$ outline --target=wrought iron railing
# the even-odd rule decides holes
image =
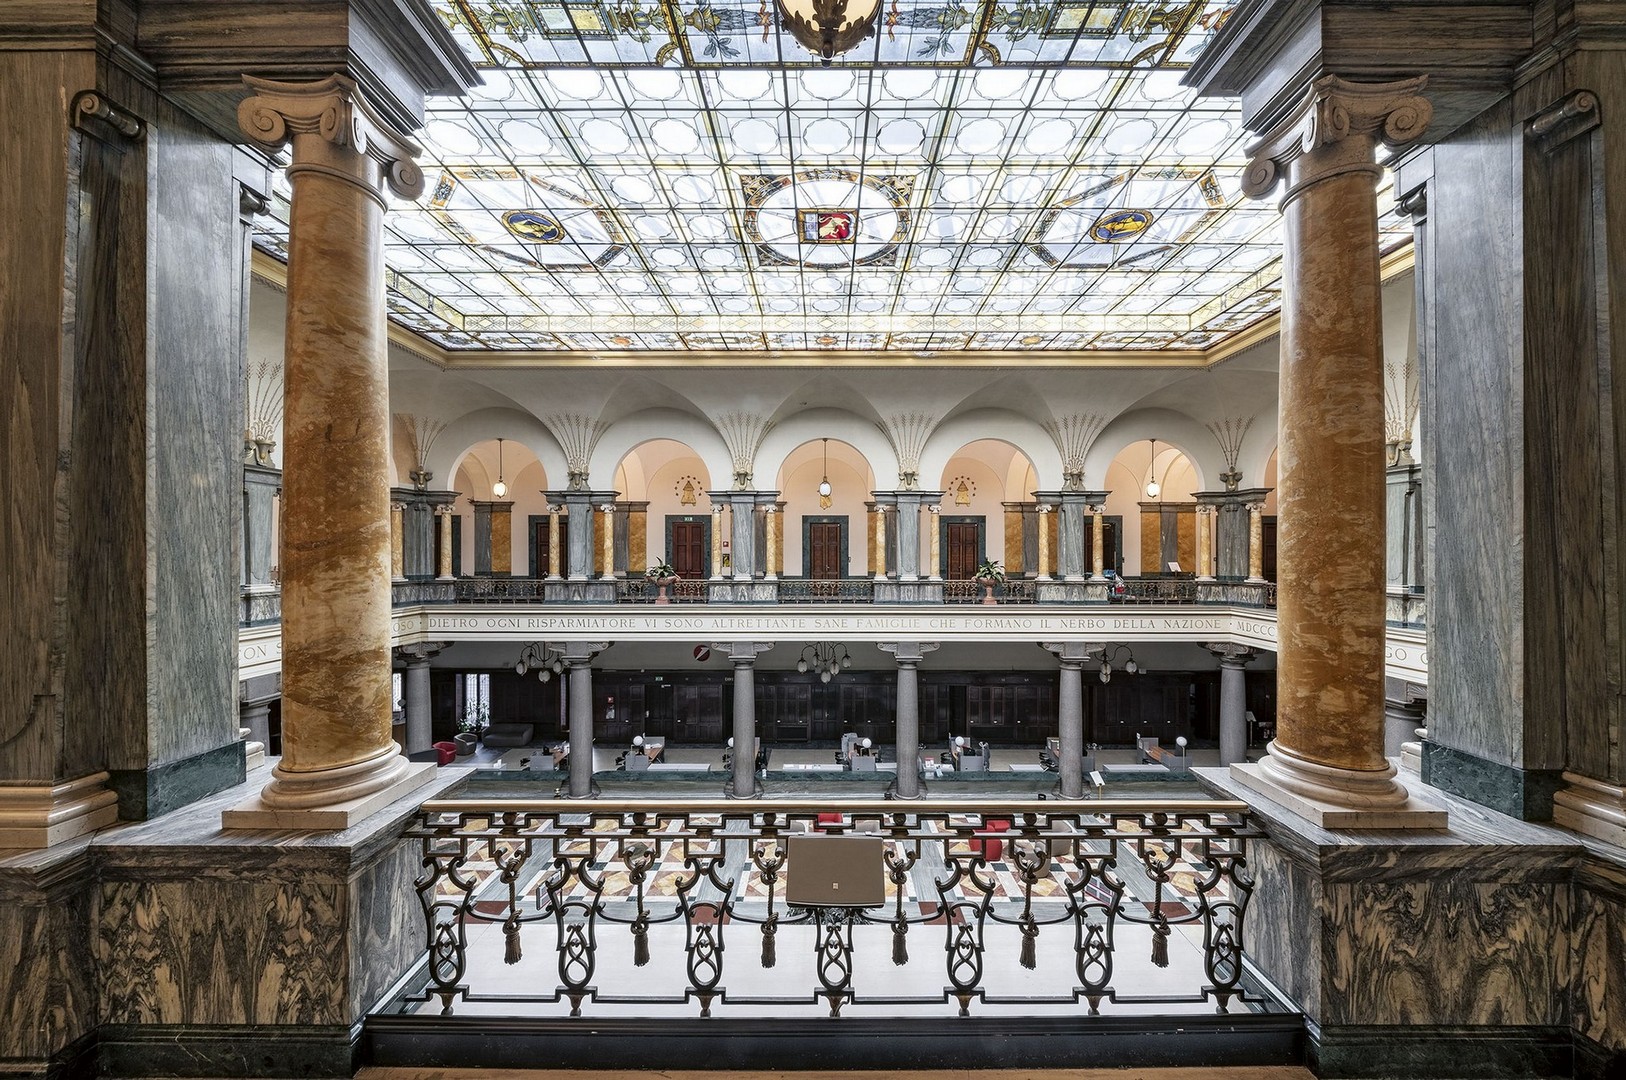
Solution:
[[[1037,583],[1034,579],[1010,578],[993,586],[992,596],[997,602],[1010,603],[1034,603],[1036,598]],[[982,583],[971,579],[949,579],[944,581],[944,602],[950,604],[983,603],[987,597],[987,589]]]
[[[656,582],[645,577],[630,577],[616,581],[618,603],[656,603],[660,596],[660,588]],[[677,579],[666,585],[666,601],[672,603],[703,603],[707,601],[706,583],[704,579]]]
[[[1168,603],[1189,604],[1198,602],[1198,582],[1189,578],[1128,578],[1122,579],[1123,590],[1114,589],[1111,595],[1112,600],[1130,603]]]
[[[460,602],[501,603],[530,603],[541,602],[544,598],[545,579],[535,578],[478,576],[459,579],[455,582],[455,601]]]
[[[392,602],[394,606],[401,606],[430,603],[448,603],[457,598],[457,581],[417,581],[395,582],[392,586]]]
[[[1051,801],[877,803],[849,800],[791,803],[595,801],[444,799],[425,803],[407,835],[420,843],[423,872],[416,882],[427,951],[422,977],[397,1005],[404,1011],[524,1015],[731,1015],[813,1013],[886,1015],[979,1010],[1084,1013],[1246,1008],[1260,1004],[1243,986],[1243,923],[1253,885],[1247,870],[1247,842],[1261,836],[1241,802],[1099,801],[1063,808]],[[799,871],[786,839],[816,829],[878,837],[887,897],[879,907],[790,907],[784,897]],[[1167,971],[1148,985],[1133,974],[1145,956]],[[810,959],[769,974],[791,949]],[[1029,973],[1012,977],[1004,951]]]
[[[783,603],[869,603],[873,601],[874,581],[867,578],[827,579],[780,578],[778,585],[778,600]]]

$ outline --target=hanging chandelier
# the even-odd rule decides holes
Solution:
[[[821,480],[817,489],[820,500],[821,508],[829,508],[832,504],[833,487],[828,478],[828,437],[821,440],[823,447],[823,464],[821,472]]]
[[[548,682],[554,674],[560,673],[564,670],[563,654],[550,648],[546,644],[537,642],[526,645],[514,666],[515,673],[522,677],[534,670],[540,682]]]
[[[836,55],[852,49],[874,33],[881,6],[881,0],[776,0],[782,24],[798,42],[819,56],[824,66],[829,66]]]
[[[1127,674],[1134,675],[1140,670],[1134,656],[1133,651],[1129,646],[1120,644],[1110,644],[1103,647],[1101,651],[1102,660],[1099,671],[1099,678],[1102,683],[1109,683],[1114,670],[1114,661],[1119,661]],[[1119,657],[1127,653],[1127,661],[1121,661]]]
[[[1146,498],[1151,499],[1157,499],[1161,491],[1161,487],[1156,478],[1155,468],[1156,462],[1156,439],[1151,439],[1151,461],[1149,467],[1149,478],[1145,488]]]
[[[503,479],[502,456],[503,444],[503,440],[500,436],[497,440],[499,447],[499,477],[492,487],[493,496],[497,499],[501,499],[506,496],[508,489],[506,484]]]
[[[805,673],[811,670],[819,674],[821,682],[829,682],[833,676],[852,666],[853,660],[845,646],[836,642],[821,642],[804,646],[797,667],[798,672]]]

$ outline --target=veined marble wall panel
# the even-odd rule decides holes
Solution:
[[[220,747],[237,739],[235,658],[231,644],[238,597],[236,545],[240,529],[241,355],[245,246],[239,222],[239,193],[233,174],[234,149],[161,101],[151,136],[156,210],[151,246],[155,266],[151,390],[146,435],[151,487],[146,499],[149,622],[146,649],[150,683],[147,741],[148,765],[170,762]]]
[[[1524,263],[1522,186],[1525,138],[1505,101],[1433,150],[1433,175],[1427,197],[1432,255],[1419,269],[1427,301],[1419,313],[1419,346],[1425,353],[1425,476],[1436,477],[1433,526],[1440,538],[1429,565],[1431,675],[1430,739],[1475,756],[1518,767],[1553,765],[1559,704],[1552,681],[1528,649],[1546,633],[1524,543],[1527,512],[1523,366],[1525,324],[1521,275],[1508,270]]]
[[[343,883],[309,875],[273,881],[260,869],[236,874],[175,880],[112,880],[100,885],[96,947],[100,1019],[110,1024],[340,1024],[348,1022],[349,945],[345,931],[347,891]]]
[[[1626,1050],[1626,864],[1597,858],[1582,865],[1574,890],[1574,981],[1571,1002],[1573,1027],[1578,1033],[1614,1051]]]
[[[30,853],[0,863],[0,1070],[13,1063],[35,1068],[89,1032],[97,1024],[91,939],[93,880],[83,841],[67,852]]]
[[[1320,1023],[1326,1010],[1322,994],[1322,953],[1314,944],[1315,935],[1305,930],[1320,923],[1321,883],[1309,868],[1270,841],[1253,841],[1248,852],[1250,873],[1259,885],[1250,900],[1244,926],[1244,947],[1249,957],[1311,1019]]]
[[[424,952],[425,933],[421,911],[415,900],[414,882],[423,869],[419,841],[394,841],[386,853],[363,868],[351,881],[349,889],[349,920],[353,931],[348,935],[351,973],[349,1007],[354,1018],[368,1011]]]
[[[0,779],[46,781],[64,778],[55,738],[63,710],[62,634],[56,566],[66,555],[69,502],[69,432],[62,429],[65,351],[72,332],[72,312],[63,311],[64,282],[57,270],[65,264],[70,218],[65,209],[70,182],[69,137],[64,128],[62,87],[95,85],[94,55],[0,51],[0,147],[0,253],[0,357],[0,461],[0,596],[0,641],[7,642],[7,661],[0,665],[0,737],[6,748],[0,756]]]

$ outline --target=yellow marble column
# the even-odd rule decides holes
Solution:
[[[614,515],[616,508],[614,503],[601,504],[600,543],[601,580],[614,581]]]
[[[1258,584],[1264,583],[1263,570],[1263,503],[1249,503],[1246,508],[1249,515],[1249,527],[1248,582]]]
[[[1024,514],[1025,504],[1017,503],[1005,503],[1004,508],[1003,532],[1004,546],[1003,564],[1011,576],[1020,576],[1025,570],[1024,535]]]
[[[1039,516],[1037,534],[1037,581],[1051,581],[1051,537],[1049,523],[1054,509],[1047,504],[1041,504],[1035,509]]]
[[[1141,519],[1141,562],[1140,575],[1147,575],[1165,571],[1162,558],[1162,525],[1163,517],[1161,507],[1153,504],[1142,504],[1140,515]]]
[[[875,547],[874,580],[879,581],[887,580],[886,547],[886,516],[883,508],[877,506],[875,516]]]
[[[1277,736],[1258,766],[1232,765],[1233,775],[1328,828],[1435,827],[1444,823],[1444,812],[1421,813],[1384,757],[1384,590],[1385,582],[1383,373],[1376,185],[1382,173],[1374,155],[1378,141],[1398,146],[1419,137],[1432,115],[1421,78],[1380,84],[1355,83],[1329,75],[1316,80],[1300,106],[1251,149],[1243,192],[1263,198],[1283,179],[1284,291],[1281,325],[1278,508],[1284,523],[1279,550]]]
[[[764,580],[776,580],[778,576],[776,568],[779,560],[779,546],[778,523],[782,516],[775,504],[767,504],[762,509],[765,516],[764,527],[764,539],[766,550],[764,556]]]
[[[714,581],[722,578],[723,509],[722,504],[714,502],[712,508],[711,565],[711,576]]]
[[[1092,537],[1093,569],[1092,580],[1100,581],[1105,579],[1105,537],[1104,522],[1105,504],[1097,504],[1090,507],[1092,518]]]
[[[239,123],[251,139],[270,151],[291,145],[286,341],[282,521],[282,757],[260,797],[222,815],[228,827],[343,828],[430,778],[434,767],[412,767],[391,738],[391,543],[389,501],[389,410],[382,231],[386,185],[397,198],[414,199],[423,192],[423,176],[413,160],[419,149],[370,109],[352,80],[336,74],[320,82],[292,84],[245,78],[252,95],[239,105]]]
[[[929,555],[928,580],[942,581],[941,566],[941,544],[939,523],[940,507],[934,504],[927,506],[929,535],[928,546]]]
[[[393,581],[404,581],[404,517],[406,506],[404,502],[392,500],[390,504],[390,523],[391,529],[390,542],[391,576]]]
[[[452,580],[454,576],[452,562],[453,545],[454,507],[450,504],[442,504],[435,507],[435,513],[438,520],[438,580]]]
[[[1197,553],[1196,570],[1197,580],[1210,581],[1214,579],[1213,555],[1213,507],[1208,505],[1199,505],[1196,510],[1196,541]]]
[[[628,542],[627,571],[630,576],[636,577],[641,575],[647,566],[647,503],[640,503],[628,510],[627,538]]]
[[[561,563],[561,532],[560,527],[561,509],[559,505],[550,503],[548,507],[548,535],[549,539],[547,575],[550,580],[559,580]]]

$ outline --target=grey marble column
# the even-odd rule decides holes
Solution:
[[[573,642],[564,646],[562,656],[567,669],[567,702],[569,754],[567,758],[567,796],[573,798],[589,798],[596,794],[593,782],[593,717],[592,662],[597,653],[608,647],[608,642],[585,643]]]
[[[1083,768],[1084,744],[1083,692],[1082,677],[1083,665],[1100,646],[1081,642],[1046,643],[1045,648],[1055,654],[1060,664],[1058,706],[1058,731],[1060,746],[1058,765],[1060,797],[1067,799],[1083,799],[1085,792]]]
[[[1204,646],[1220,661],[1220,766],[1247,761],[1248,733],[1247,728],[1245,666],[1258,655],[1252,648],[1229,643],[1217,643]]]
[[[772,643],[745,641],[737,641],[713,645],[717,651],[727,650],[734,672],[731,737],[733,742],[732,771],[728,794],[733,798],[750,798],[756,796],[756,725],[754,679],[754,666],[757,654],[772,649]]]
[[[269,586],[272,582],[271,574],[274,542],[274,503],[281,489],[281,470],[255,465],[244,465],[243,470],[243,525],[244,529],[243,548],[244,559],[243,584],[249,586]]]
[[[1092,568],[1089,563],[1093,562],[1093,520],[1089,513],[1089,507],[1104,502],[1107,493],[1080,491],[1038,491],[1033,493],[1039,502],[1056,507],[1058,515],[1057,530],[1058,552],[1052,553],[1056,561],[1055,574],[1063,581],[1080,582],[1088,579]]]
[[[593,544],[594,527],[593,516],[598,506],[615,500],[619,493],[611,491],[592,491],[584,489],[544,492],[550,504],[564,507],[568,523],[567,556],[564,574],[571,581],[586,581],[591,578],[595,554]]]
[[[492,561],[492,531],[491,524],[493,503],[488,501],[473,501],[474,517],[474,575],[479,576],[490,576],[493,570]]]
[[[1215,506],[1214,539],[1215,554],[1214,575],[1221,579],[1231,578],[1242,579],[1249,575],[1249,541],[1250,519],[1247,507],[1252,503],[1263,503],[1271,489],[1254,488],[1233,490],[1198,492],[1195,497],[1200,505]]]
[[[410,755],[431,751],[433,741],[430,678],[430,661],[446,647],[444,643],[435,642],[398,647],[397,654],[405,662],[404,685],[406,736],[405,752]]]
[[[896,713],[895,734],[897,770],[893,796],[902,799],[915,799],[921,796],[918,673],[918,666],[925,654],[939,648],[939,643],[900,641],[879,644],[879,648],[894,655],[898,668],[896,695]]]

